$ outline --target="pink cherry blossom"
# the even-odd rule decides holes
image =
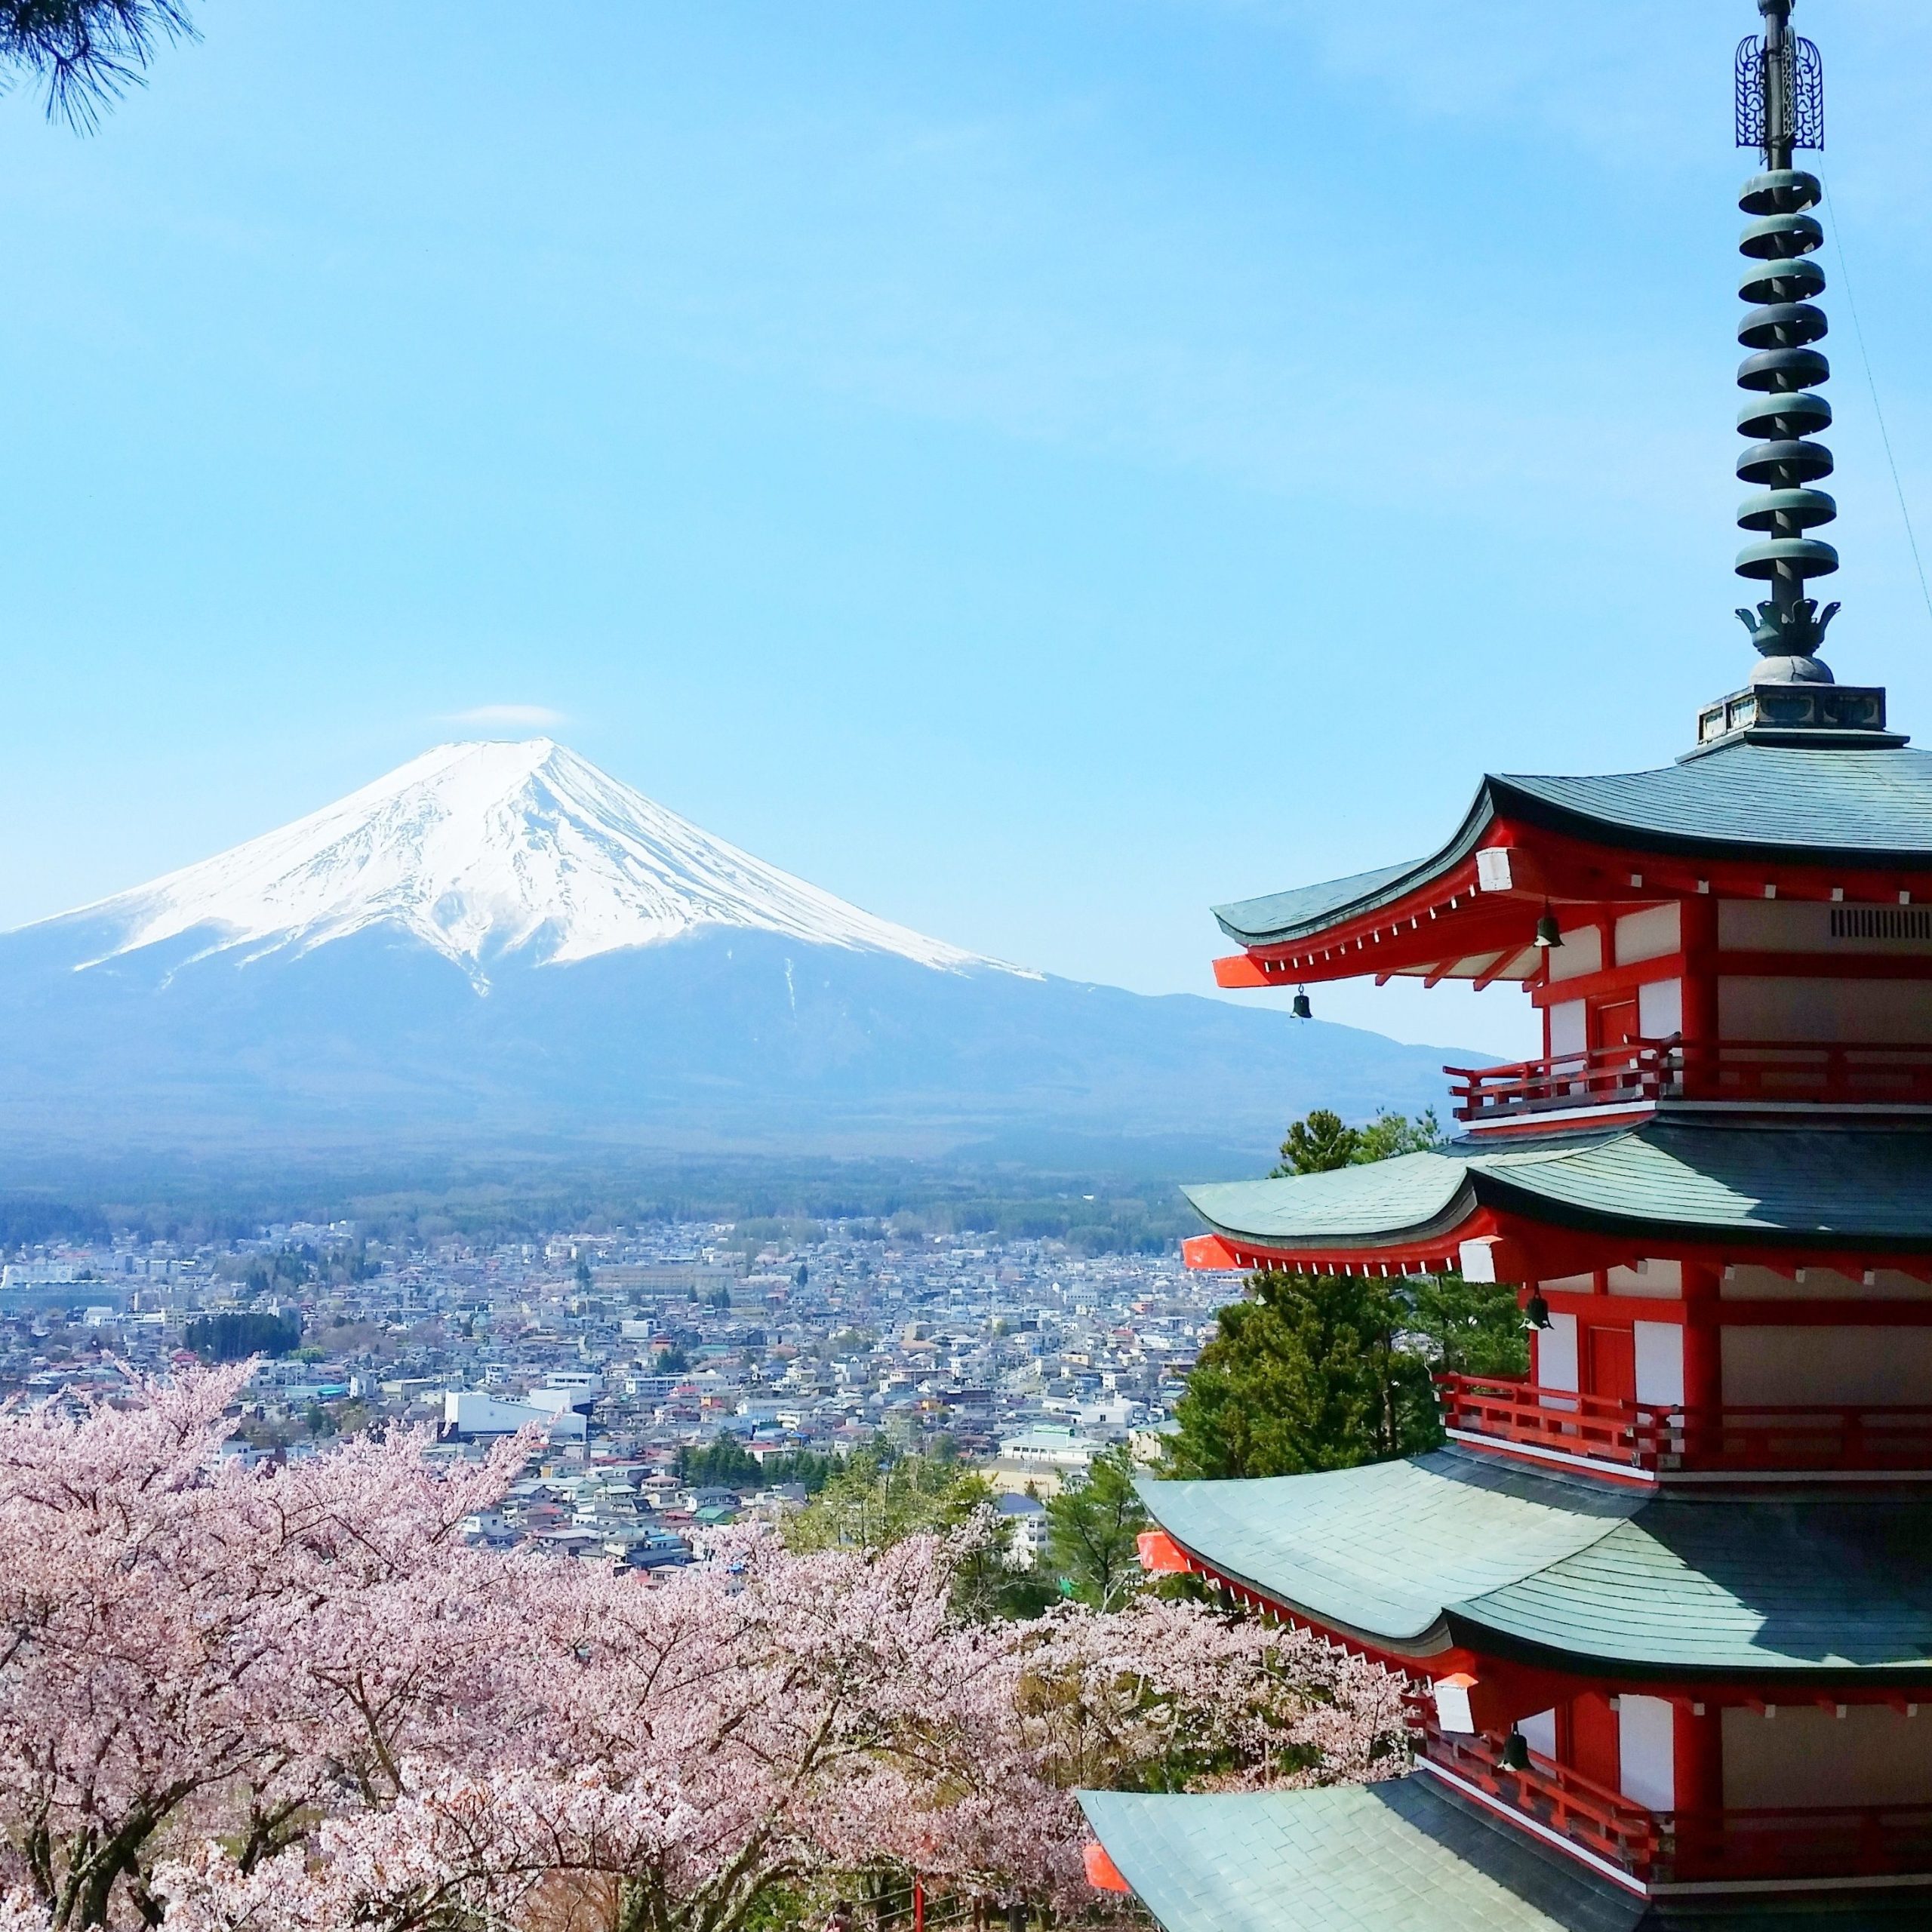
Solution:
[[[430,1469],[420,1435],[358,1440],[293,1467],[245,1473],[217,1452],[244,1370],[130,1384],[117,1403],[0,1414],[0,1810],[6,1825],[0,1932],[165,1922],[168,1932],[405,1932],[488,1919],[511,1926],[595,1925],[613,1932],[737,1932],[777,1886],[811,1888],[885,1867],[977,1895],[1088,1910],[1077,1786],[1238,1787],[1361,1777],[1389,1768],[1400,1724],[1395,1680],[1305,1637],[1146,1594],[1108,1615],[1069,1605],[1029,1624],[965,1621],[952,1607],[953,1574],[983,1526],[881,1549],[796,1554],[759,1532],[722,1532],[691,1567],[651,1580],[577,1563],[464,1547],[457,1525],[501,1496],[528,1453],[521,1441],[451,1472]]]

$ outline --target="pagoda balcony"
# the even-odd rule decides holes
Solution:
[[[1434,1717],[1426,1692],[1407,1698],[1412,1741],[1420,1760],[1499,1808],[1516,1814],[1595,1860],[1614,1867],[1644,1887],[1675,1884],[1757,1886],[1768,1882],[1823,1879],[1878,1880],[1932,1873],[1932,1804],[1730,1810],[1703,1814],[1654,1810],[1533,1750],[1524,1769],[1503,1763],[1503,1737],[1444,1731]]]
[[[1932,1470],[1932,1406],[1669,1406],[1603,1397],[1503,1378],[1446,1374],[1435,1378],[1444,1429],[1496,1446],[1574,1458],[1654,1476],[1678,1472],[1820,1473]]]
[[[1484,1069],[1448,1067],[1456,1118],[1478,1125],[1540,1112],[1649,1106],[1661,1100],[1684,1100],[1764,1104],[1932,1106],[1932,1045],[1746,1041],[1688,1041],[1675,1038],[1640,1040]]]

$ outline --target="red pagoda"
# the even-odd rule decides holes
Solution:
[[[1449,841],[1423,860],[1217,909],[1238,952],[1215,964],[1223,986],[1307,986],[1364,974],[1519,983],[1543,1019],[1543,1056],[1518,1066],[1452,1070],[1463,1136],[1444,1149],[1333,1172],[1188,1189],[1210,1231],[1187,1244],[1192,1266],[1398,1275],[1446,1271],[1518,1287],[1533,1344],[1527,1381],[1441,1377],[1445,1448],[1407,1460],[1296,1478],[1146,1483],[1150,1558],[1404,1672],[1414,1687],[1413,1772],[1383,1784],[1245,1795],[1085,1795],[1104,1860],[1168,1932],[1447,1932],[1932,1926],[1932,757],[1887,728],[1883,690],[1838,684],[1817,655],[1830,617],[1807,592],[1838,559],[1814,532],[1835,515],[1827,476],[1819,181],[1792,162],[1823,140],[1817,50],[1789,31],[1790,0],[1758,0],[1763,27],[1737,54],[1738,139],[1764,155],[1743,192],[1743,549],[1736,568],[1764,594],[1742,617],[1761,657],[1749,685],[1700,714],[1694,747],[1670,768],[1598,777],[1488,777]]]

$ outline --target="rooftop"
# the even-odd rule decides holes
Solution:
[[[1183,1193],[1212,1229],[1232,1240],[1285,1254],[1405,1247],[1452,1237],[1479,1208],[1513,1213],[1540,1224],[1600,1232],[1769,1244],[1924,1251],[1929,1244],[1926,1203],[1932,1200],[1932,1132],[1887,1128],[1712,1124],[1706,1120],[1654,1118],[1626,1130],[1540,1137],[1531,1146],[1499,1147],[1471,1141],[1368,1164],[1297,1177],[1189,1186]]]
[[[1116,1867],[1166,1932],[1899,1932],[1924,1921],[1924,1898],[1754,1901],[1733,1909],[1678,1909],[1644,1900],[1571,1864],[1543,1856],[1522,1834],[1491,1824],[1453,1801],[1424,1775],[1374,1784],[1275,1792],[1177,1795],[1087,1792],[1078,1794],[1088,1819]]]
[[[1216,1572],[1327,1628],[1403,1657],[1425,1657],[1459,1645],[1620,1678],[1755,1678],[1802,1671],[1808,1683],[1877,1672],[1932,1681],[1932,1500],[1877,1494],[1718,1500],[1604,1491],[1447,1451],[1403,1460],[1308,1475],[1232,1481],[1143,1481],[1140,1492],[1154,1518],[1181,1547]]]
[[[1738,740],[1672,766],[1635,773],[1586,777],[1487,775],[1457,832],[1436,853],[1417,860],[1214,908],[1223,930],[1243,946],[1284,945],[1404,900],[1468,860],[1500,820],[1615,846],[1684,857],[1750,857],[1783,863],[1913,869],[1932,868],[1932,752],[1780,746]]]

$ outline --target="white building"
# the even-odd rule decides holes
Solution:
[[[1015,1567],[1031,1571],[1045,1562],[1049,1539],[1048,1521],[1044,1506],[1035,1497],[1021,1493],[1006,1493],[997,1497],[995,1508],[1001,1521],[1008,1531],[1009,1557]]]
[[[584,1439],[588,1430],[585,1417],[565,1405],[549,1406],[503,1401],[483,1392],[450,1390],[445,1394],[443,1435],[463,1439],[512,1435],[528,1426],[541,1427],[552,1442]]]

